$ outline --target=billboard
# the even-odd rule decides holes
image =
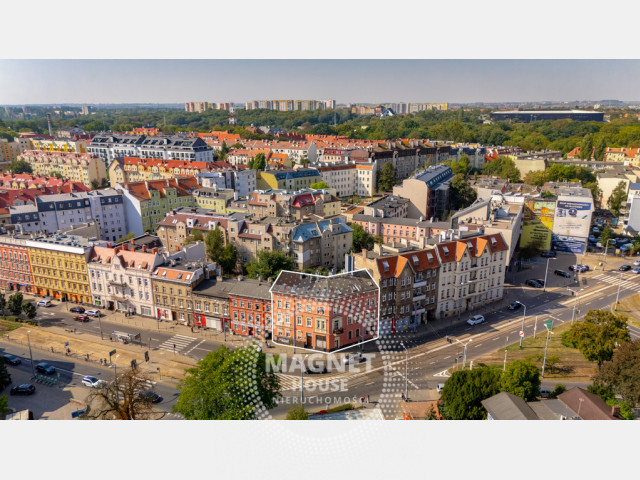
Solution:
[[[587,244],[587,238],[582,237],[568,236],[558,235],[554,233],[552,235],[551,248],[559,252],[564,252],[578,254],[584,254]]]
[[[563,236],[588,238],[593,206],[591,202],[581,202],[562,200],[558,199],[553,226],[553,233],[559,236]]]
[[[535,242],[540,244],[540,248],[546,250],[550,250],[551,241],[551,237],[556,207],[556,201],[528,200],[525,204],[523,215],[523,224],[520,242],[520,247],[525,247]]]

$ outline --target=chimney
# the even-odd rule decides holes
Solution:
[[[147,247],[146,245],[142,245],[142,252],[146,253],[147,251]]]
[[[122,245],[122,250],[125,251],[125,250],[127,251],[129,250],[128,246],[129,248],[128,244],[124,243],[126,244]]]
[[[180,250],[179,246],[176,246],[175,249],[175,251],[180,251]]]
[[[223,279],[222,275],[217,275],[216,277],[216,281],[218,282],[222,282],[223,280]]]
[[[135,245],[135,243],[133,239],[130,240],[130,245],[133,246]]]
[[[158,248],[153,248],[152,251],[153,254],[157,254],[158,252]]]
[[[619,417],[620,417],[620,406],[618,405],[613,405],[612,408],[611,412],[612,416]]]

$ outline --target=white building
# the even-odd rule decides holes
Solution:
[[[362,197],[370,197],[374,195],[376,191],[376,172],[374,164],[362,164],[346,163],[346,164],[326,166],[319,166],[316,168],[325,182],[332,188],[336,189],[337,197],[347,197],[355,195]]]

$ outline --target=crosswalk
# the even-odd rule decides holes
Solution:
[[[294,390],[300,390],[300,377],[298,376],[276,373],[280,383],[281,391]]]
[[[158,348],[166,351],[173,352],[179,353],[186,348],[198,339],[192,337],[176,334],[164,342],[159,345]]]
[[[621,289],[631,289],[640,292],[640,283],[635,281],[638,277],[634,274],[629,274],[633,276],[631,277],[627,274],[622,274],[622,282],[619,274],[611,273],[605,273],[592,277],[592,278],[598,282],[602,282],[617,286],[619,283]]]

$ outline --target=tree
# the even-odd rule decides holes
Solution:
[[[86,401],[88,407],[86,413],[80,418],[94,420],[137,420],[150,419],[152,414],[151,399],[140,395],[140,392],[147,390],[150,377],[136,368],[130,368],[119,373],[117,379],[111,382],[106,382],[91,391]]]
[[[7,303],[6,298],[4,293],[0,293],[0,310],[2,313],[3,318],[5,318],[5,309],[7,305]]]
[[[33,321],[33,320],[37,315],[37,310],[34,304],[30,302],[27,302],[22,305],[22,312],[24,313],[28,320]]]
[[[10,163],[8,170],[15,174],[24,174],[22,173],[32,174],[33,170],[31,166],[28,162],[21,160],[15,160]]]
[[[219,264],[221,268],[223,273],[229,274],[235,270],[237,263],[237,250],[235,245],[229,243],[225,246],[219,259]]]
[[[375,239],[365,231],[363,227],[358,224],[352,224],[351,227],[353,229],[352,236],[352,244],[351,251],[354,253],[360,253],[364,249],[370,250],[374,247]]]
[[[6,387],[10,385],[12,381],[11,376],[9,372],[6,367],[5,362],[3,357],[0,357],[0,391],[1,391]]]
[[[485,164],[482,169],[482,173],[488,175],[494,175],[508,180],[512,183],[516,182],[520,180],[520,172],[517,168],[514,161],[510,157],[499,156],[498,158]]]
[[[455,160],[446,161],[445,164],[451,167],[453,175],[461,174],[467,177],[471,170],[471,163],[467,154],[462,154],[459,160],[453,161]]]
[[[589,182],[583,184],[583,187],[588,189],[591,191],[593,199],[594,199],[594,203],[598,208],[600,205],[600,203],[602,195],[602,191],[599,187],[597,182]]]
[[[209,230],[206,235],[205,240],[205,249],[206,255],[210,260],[220,264],[220,258],[222,254],[225,242],[224,234],[222,230],[217,225],[214,230]]]
[[[92,179],[90,183],[91,185],[91,189],[93,190],[97,190],[99,187],[100,186],[98,180],[96,179]]]
[[[520,248],[520,258],[527,260],[537,257],[540,253],[542,249],[542,241],[538,238],[534,238],[525,246]]]
[[[259,252],[258,251],[256,258],[247,265],[247,270],[249,278],[256,278],[259,276],[265,279],[270,278],[275,279],[281,270],[293,270],[295,266],[294,260],[281,251],[272,251],[264,250]]]
[[[207,420],[246,420],[258,418],[260,412],[275,407],[281,395],[279,381],[275,373],[267,368],[267,356],[260,351],[255,343],[244,347],[231,350],[222,345],[216,350],[209,353],[193,368],[188,369],[186,378],[177,386],[181,393],[173,410],[182,414],[186,419]]]
[[[23,297],[22,293],[18,292],[9,297],[9,299],[7,303],[7,307],[11,314],[17,317],[22,313],[23,301]]]
[[[455,420],[480,420],[486,418],[486,411],[480,402],[500,392],[500,383],[501,371],[491,367],[479,367],[472,370],[455,371],[446,382],[441,394],[441,398],[444,404],[440,410],[444,418]]]
[[[501,390],[521,397],[526,401],[532,401],[536,399],[540,391],[540,370],[532,362],[528,361],[515,360],[507,364],[501,378]]]
[[[256,154],[250,167],[248,167],[258,171],[264,171],[266,167],[266,161],[265,154],[261,152],[257,154]]]
[[[593,151],[593,134],[590,133],[585,135],[580,145],[580,159],[590,159],[592,155]]]
[[[612,238],[612,233],[611,229],[607,224],[603,229],[600,235],[600,243],[602,244],[603,248],[607,246],[607,242]]]
[[[200,241],[204,241],[204,235],[201,230],[197,229],[192,229],[190,235],[186,237],[185,241],[185,245],[186,244],[194,243]]]
[[[640,340],[625,342],[616,349],[610,361],[605,362],[596,377],[595,382],[608,386],[615,394],[619,394],[628,405],[635,406],[640,404]]]
[[[451,201],[451,208],[454,210],[464,209],[473,203],[477,197],[477,193],[471,187],[467,179],[463,174],[459,173],[454,176],[450,183]]]
[[[317,182],[310,185],[311,190],[312,189],[318,190],[327,189],[331,187],[326,183],[327,182],[322,181],[321,182]]]
[[[608,204],[610,208],[617,218],[619,215],[622,207],[622,203],[626,201],[627,197],[627,185],[624,181],[620,181],[611,194],[608,200]]]
[[[0,420],[4,419],[6,415],[7,414],[11,411],[8,406],[8,396],[4,395],[0,396]]]
[[[630,337],[627,328],[627,318],[625,315],[612,313],[604,310],[589,310],[584,318],[584,321],[575,323],[566,334],[566,341],[575,346],[584,355],[587,360],[597,362],[598,368],[600,370],[604,362],[611,360],[617,345],[629,341]]]
[[[392,162],[386,162],[382,167],[379,174],[377,184],[377,191],[390,191],[397,182],[397,178],[394,166],[393,166]]]
[[[308,414],[305,410],[303,405],[299,404],[295,404],[289,409],[287,413],[286,420],[308,420]]]
[[[607,145],[606,139],[604,136],[600,136],[597,141],[595,145],[595,147],[594,156],[596,161],[604,161]]]
[[[61,179],[63,178],[63,176],[61,172],[56,170],[52,170],[49,175],[56,178]]]
[[[122,243],[135,238],[135,233],[132,232],[120,238],[115,242],[118,243]]]
[[[101,187],[104,188],[108,187],[110,186],[108,178],[102,178],[100,184]]]

